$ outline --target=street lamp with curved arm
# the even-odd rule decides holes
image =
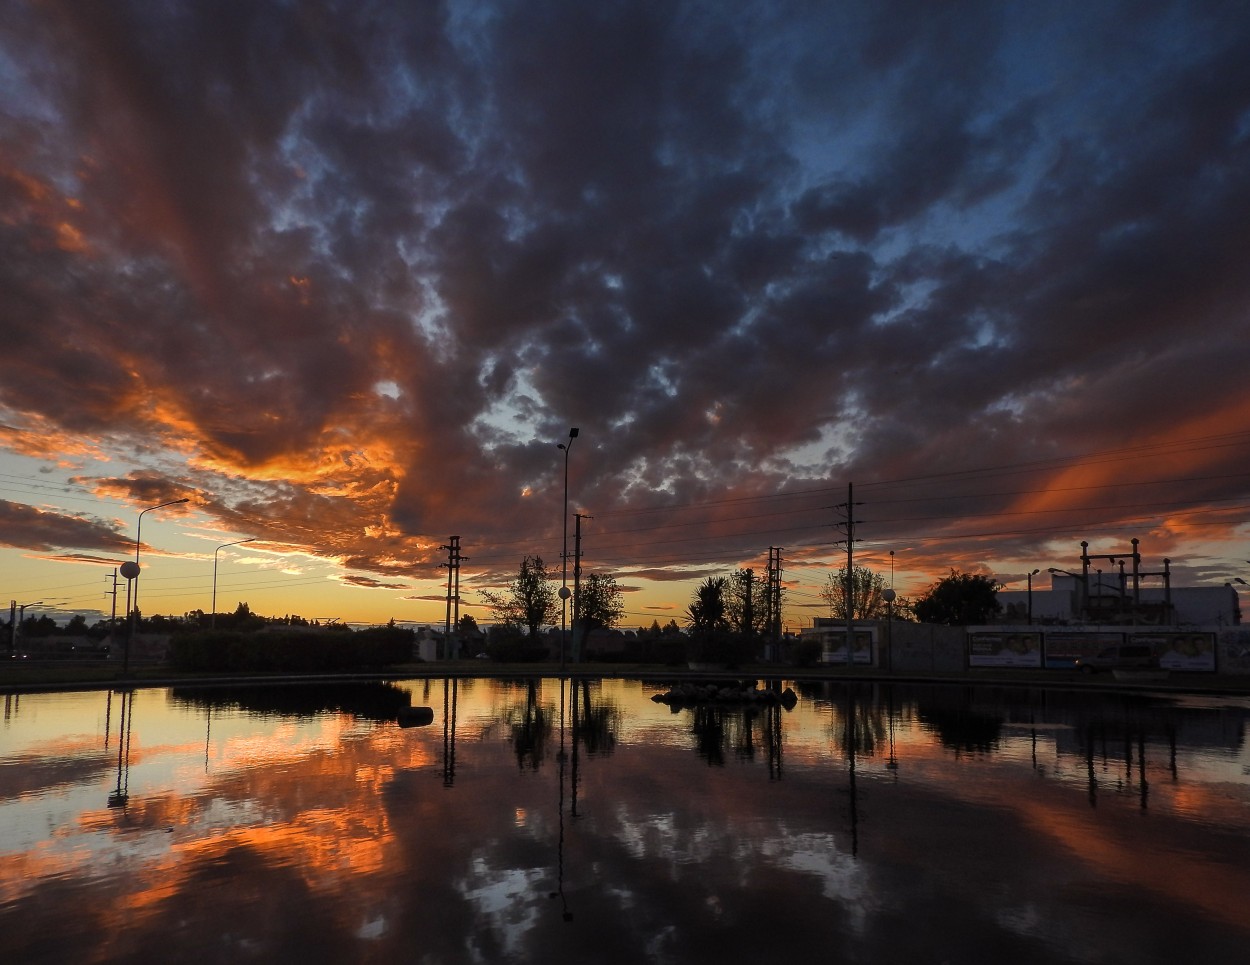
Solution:
[[[45,605],[42,601],[17,605],[15,600],[13,603],[13,609],[17,611],[16,615],[11,614],[10,639],[10,644],[9,649],[10,653],[16,653],[16,642],[18,629],[21,623],[24,619],[24,614],[26,609]]]
[[[128,672],[129,658],[135,632],[136,614],[138,610],[138,596],[139,558],[141,542],[141,534],[142,518],[146,513],[173,505],[190,502],[189,498],[185,497],[168,501],[142,510],[138,515],[135,548],[134,573],[127,578],[133,587],[133,595],[130,602],[129,622],[127,640],[123,664],[123,674]]]
[[[1040,569],[1035,568],[1027,576],[1027,621],[1030,626],[1033,622],[1033,608],[1032,585],[1032,577],[1040,572]]]
[[[1080,617],[1085,619],[1089,595],[1088,576],[1080,575],[1055,567],[1049,567],[1048,571],[1051,575],[1060,574],[1071,578],[1075,581],[1079,601]]]
[[[213,581],[212,604],[210,623],[210,628],[215,630],[216,602],[218,559],[218,555],[221,549],[231,546],[253,541],[256,538],[251,537],[219,545],[215,550],[214,555]]]
[[[159,504],[140,511],[138,518],[135,545],[135,565],[139,565],[142,519],[146,513],[173,505],[189,502],[189,498],[184,497]],[[138,610],[138,574],[136,573],[134,580],[134,594],[132,603],[133,609]]]

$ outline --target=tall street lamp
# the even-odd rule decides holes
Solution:
[[[231,546],[253,541],[255,538],[247,538],[219,545],[215,550],[214,555],[213,582],[212,605],[210,623],[210,629],[215,629],[216,602],[218,560],[218,555],[221,549]]]
[[[568,460],[573,440],[579,436],[579,430],[576,426],[569,430],[568,443],[558,444],[558,448],[564,451],[564,491],[562,524],[563,530],[562,553],[562,584],[560,592],[561,601],[561,674],[565,669],[565,653],[566,645],[565,640],[567,612],[567,603],[570,592],[567,585],[567,530],[568,508]]]
[[[1040,569],[1036,568],[1027,575],[1028,586],[1027,595],[1027,621],[1030,626],[1033,622],[1033,608],[1032,585],[1032,577],[1040,572]]]
[[[10,631],[11,629],[9,650],[11,654],[16,654],[16,644],[18,629],[24,618],[25,609],[43,606],[43,601],[18,605],[14,600],[11,606],[10,618],[11,622]]]
[[[128,566],[123,568],[122,574],[133,588],[133,593],[130,604],[130,616],[126,649],[123,667],[123,673],[127,672],[130,653],[135,633],[135,615],[138,608],[138,578],[140,570],[139,560],[140,552],[142,519],[146,513],[173,505],[190,502],[189,498],[183,498],[171,500],[147,508],[139,512],[136,534],[134,568],[131,575],[127,575]]]
[[[140,511],[138,518],[135,546],[135,565],[139,566],[142,519],[146,513],[173,505],[189,502],[189,498],[180,498],[159,504]],[[138,572],[134,578],[134,592],[132,604],[134,609],[138,610]]]

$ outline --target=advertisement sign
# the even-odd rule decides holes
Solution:
[[[1040,668],[1042,664],[1041,634],[1037,632],[973,632],[968,635],[969,646],[968,659],[969,667],[999,667]]]
[[[1049,668],[1071,668],[1077,658],[1084,658],[1096,656],[1108,648],[1124,644],[1124,634],[1117,632],[1061,632],[1047,631],[1045,635],[1045,665]]]
[[[825,630],[821,632],[822,648],[822,664],[848,664],[845,642],[846,638],[846,630]],[[871,629],[858,630],[854,631],[854,651],[849,662],[856,664],[872,664],[873,633]]]
[[[1160,669],[1215,672],[1216,667],[1215,634],[1207,632],[1174,632],[1152,631],[1148,632],[1132,632],[1128,634],[1128,642],[1134,644],[1149,645],[1158,658]]]

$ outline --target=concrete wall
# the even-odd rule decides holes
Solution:
[[[961,627],[903,622],[881,623],[878,666],[898,672],[962,671],[966,669],[966,629]]]
[[[876,666],[898,672],[967,671],[967,629],[962,627],[896,622],[890,625],[880,624],[879,643]],[[1217,672],[1221,675],[1237,676],[1250,675],[1250,627],[1217,628]],[[894,635],[892,649],[890,645],[890,632]],[[1059,630],[1063,628],[1038,628]]]

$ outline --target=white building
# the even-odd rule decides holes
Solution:
[[[1067,624],[1096,623],[1130,625],[1156,625],[1190,627],[1229,627],[1241,624],[1238,593],[1231,585],[1203,587],[1141,587],[1135,606],[1131,583],[1122,584],[1116,573],[1090,574],[1087,593],[1080,576],[1056,574],[1052,574],[1050,590],[1025,590],[999,591],[997,598],[1002,607],[1002,623],[1028,623],[1031,606],[1032,622],[1036,624]]]

